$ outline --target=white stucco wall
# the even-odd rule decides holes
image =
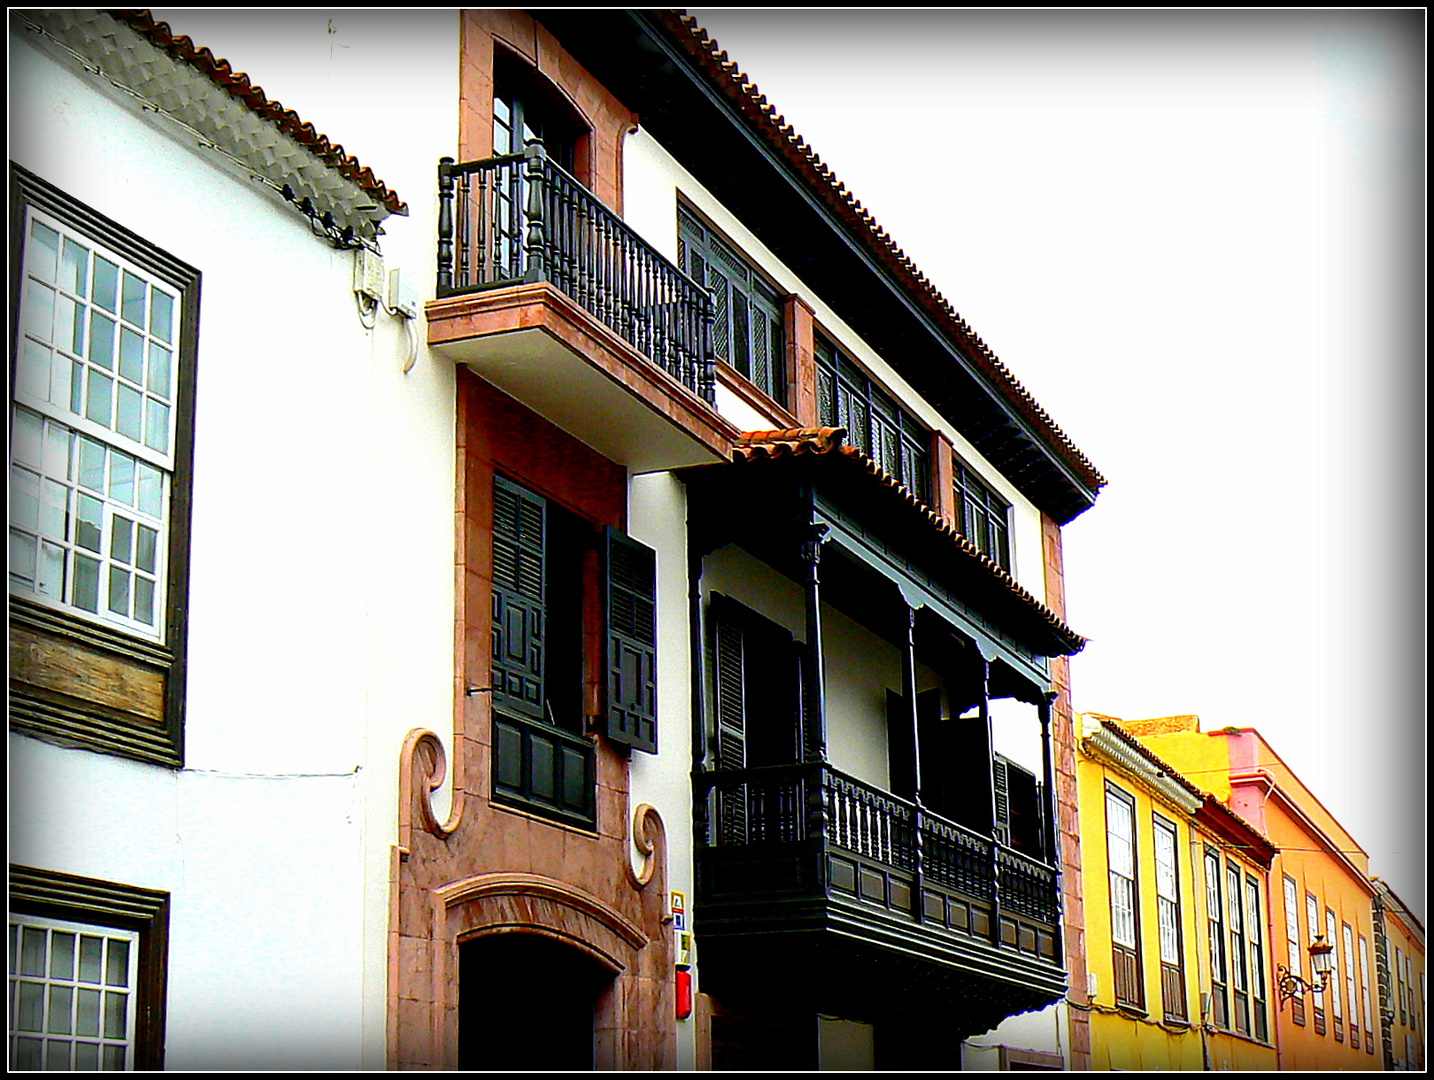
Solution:
[[[624,205],[626,222],[662,253],[676,263],[678,192],[699,209],[783,290],[800,296],[810,305],[820,326],[928,427],[942,432],[951,440],[957,454],[1012,506],[1012,576],[1038,599],[1046,599],[1039,511],[1004,478],[949,422],[932,408],[810,288],[775,256],[642,128],[627,137],[624,152]],[[719,395],[718,408],[746,430],[758,420],[772,423],[734,395]]]
[[[400,320],[381,314],[372,331],[362,326],[351,290],[353,255],[333,250],[277,197],[227,169],[160,119],[142,119],[92,78],[62,67],[11,32],[11,159],[201,271],[185,767],[177,772],[12,736],[12,860],[172,893],[167,1064],[172,1068],[347,1068],[384,1065],[389,852],[396,839],[397,753],[409,728],[422,725],[450,737],[453,699],[454,475],[453,372],[421,349],[411,372],[401,371],[411,345]],[[420,294],[431,297],[436,163],[457,137],[457,13],[337,19],[337,35],[322,15],[264,24],[245,12],[157,13],[177,31],[214,50],[369,166],[411,204],[409,219],[388,218],[382,246],[390,264],[412,268]],[[329,95],[309,105],[303,82],[271,83],[270,68],[296,70]]]
[[[672,473],[654,473],[633,477],[630,487],[628,533],[657,551],[658,641],[658,755],[633,752],[630,771],[631,805],[651,804],[662,817],[667,847],[667,890],[681,892],[686,900],[689,931],[695,893],[692,810],[691,660],[686,541],[686,489]],[[677,1023],[679,1069],[696,1069],[695,1017]],[[645,859],[634,845],[631,850],[634,870],[641,870]],[[700,986],[700,959],[693,969]]]

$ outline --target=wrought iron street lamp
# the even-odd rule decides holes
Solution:
[[[1323,935],[1317,935],[1308,949],[1312,972],[1316,980],[1311,984],[1282,965],[1277,965],[1279,1001],[1281,1008],[1286,1000],[1302,998],[1307,994],[1321,994],[1327,987],[1331,972],[1333,945],[1324,941]]]

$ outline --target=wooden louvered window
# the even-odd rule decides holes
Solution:
[[[857,365],[825,338],[817,336],[815,342],[818,420],[824,426],[839,426],[847,429],[847,442],[863,451],[923,502],[930,503],[929,431],[879,388]]]
[[[716,355],[778,404],[785,406],[788,400],[781,293],[723,239],[692,213],[678,206],[679,267],[710,292],[715,307],[711,342]]]
[[[957,524],[959,531],[977,548],[1004,569],[1010,570],[1011,565],[1009,530],[1010,504],[999,496],[981,480],[973,470],[958,458],[953,460],[953,467]]]
[[[493,705],[493,797],[583,827],[595,826],[595,750],[585,724],[584,690],[586,683],[584,598],[590,591],[583,573],[599,540],[595,528],[542,497],[502,476],[493,477],[493,556],[491,626],[491,681]],[[609,528],[602,544],[605,655],[603,728],[611,742],[652,753],[657,749],[656,627],[656,555],[651,549]]]
[[[657,753],[656,648],[656,556],[653,550],[609,527],[605,533],[606,549],[605,570],[607,666],[606,679],[607,697],[606,734],[612,741],[651,753]]]
[[[789,631],[730,598],[714,594],[709,607],[710,646],[712,651],[714,708],[717,740],[716,772],[731,772],[764,766],[792,764],[800,760],[801,665],[799,648]],[[757,793],[744,784],[721,785],[716,796],[716,843],[742,844],[781,833],[780,823],[761,821],[763,808],[756,803]]]

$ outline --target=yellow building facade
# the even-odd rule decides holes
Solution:
[[[1268,872],[1266,936],[1272,964],[1272,1037],[1277,1046],[1280,1070],[1367,1070],[1384,1068],[1375,978],[1374,887],[1368,875],[1368,856],[1255,729],[1228,728],[1202,733],[1197,716],[1178,716],[1125,722],[1122,727],[1146,749],[1187,776],[1196,776],[1214,799],[1251,825],[1277,848]],[[1311,949],[1330,945],[1331,974],[1317,992]],[[1292,994],[1278,993],[1281,975]]]
[[[1276,850],[1266,837],[1131,736],[1116,719],[1089,712],[1080,716],[1078,770],[1092,1069],[1269,1071],[1276,1068],[1274,983],[1269,944],[1269,871]]]

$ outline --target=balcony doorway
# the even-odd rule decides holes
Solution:
[[[509,1072],[590,1070],[595,1067],[596,1014],[600,997],[613,985],[613,972],[578,948],[535,933],[507,932],[482,935],[459,945],[459,1069]]]

